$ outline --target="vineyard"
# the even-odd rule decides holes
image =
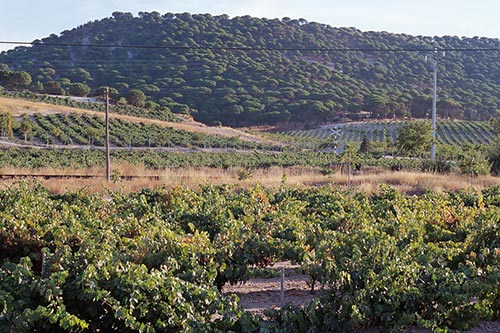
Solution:
[[[344,192],[328,187],[305,189],[283,187],[273,190],[258,186],[247,189],[237,189],[230,186],[204,186],[197,190],[182,188],[146,190],[128,194],[112,191],[107,199],[82,192],[55,195],[36,184],[20,183],[0,191],[0,332],[213,332],[341,332],[372,327],[396,330],[409,326],[417,326],[439,332],[473,327],[480,320],[499,320],[500,313],[500,187],[496,186],[480,192],[467,191],[439,194],[430,191],[421,196],[405,196],[386,186],[371,194]],[[287,260],[298,263],[310,279],[311,290],[325,288],[312,302],[303,307],[288,305],[281,310],[270,310],[263,319],[242,310],[235,297],[221,295],[223,285],[246,282],[253,268]]]
[[[392,143],[396,141],[398,131],[406,122],[394,122],[386,121],[382,122],[346,123],[309,130],[298,130],[290,131],[285,133],[293,137],[311,139],[320,141],[331,140],[336,140],[339,147],[343,147],[347,142],[361,142],[365,136],[371,142]],[[437,123],[437,132],[438,144],[452,145],[479,144],[489,144],[494,140],[495,136],[493,129],[489,122],[467,121],[441,121]]]
[[[110,121],[110,144],[115,147],[129,148],[134,147],[149,148],[153,147],[218,148],[261,149],[266,148],[271,149],[271,145],[241,140],[236,137],[229,138],[197,132],[191,132],[179,129],[141,122],[133,122],[112,117]],[[29,122],[31,130],[26,136],[20,127],[14,131],[14,142],[39,145],[103,147],[105,143],[105,123],[103,117],[96,115],[69,113],[56,113],[48,114],[35,113],[26,120],[20,117],[16,120],[22,124],[23,120]]]
[[[134,122],[116,118],[110,120],[110,141],[113,147],[138,147],[142,148],[177,147],[222,148],[279,150],[279,146],[266,143],[241,140],[236,137],[229,138],[197,132],[193,132],[141,122]],[[95,115],[71,113],[56,113],[48,114],[34,113],[29,119],[33,130],[29,135],[29,143],[49,145],[103,147],[105,143],[105,124],[102,117]],[[299,142],[306,142],[310,148],[318,148],[324,142],[335,141],[340,149],[348,142],[361,142],[365,136],[368,141],[391,144],[395,142],[399,131],[406,122],[364,122],[362,123],[347,123],[310,130],[296,130],[283,133]],[[494,141],[495,133],[490,123],[486,122],[439,122],[437,129],[438,144],[463,146],[469,144],[489,144]],[[23,132],[18,128],[14,133],[16,142],[28,143]],[[292,147],[297,144],[288,139],[288,144]],[[278,140],[287,141],[277,136]],[[22,118],[18,118],[18,122],[22,122]]]

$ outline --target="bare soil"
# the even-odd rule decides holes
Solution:
[[[240,299],[239,303],[245,310],[258,315],[265,316],[265,310],[270,309],[280,309],[280,283],[281,279],[279,276],[270,278],[253,278],[243,284],[231,285],[224,286],[223,293],[227,295],[236,294]],[[310,281],[308,276],[301,273],[298,265],[291,265],[290,262],[275,263],[270,269],[278,271],[273,276],[284,268],[285,272],[284,285],[285,304],[291,303],[299,306],[303,306],[326,291],[320,289],[311,294]],[[473,328],[468,331],[462,331],[456,330],[450,332],[460,333],[464,332],[473,333],[500,333],[500,322],[496,321],[494,322],[480,322],[478,326]],[[432,332],[431,330],[419,328],[408,328],[403,332],[408,333],[427,333]],[[359,331],[359,333],[380,333],[387,331],[383,328],[371,328]]]
[[[223,290],[223,294],[235,294],[240,298],[240,303],[246,310],[255,314],[263,315],[266,309],[280,309],[280,300],[281,278],[279,276],[270,278],[253,278],[243,284],[232,285],[226,285]],[[270,269],[276,270],[276,274],[280,274],[281,268],[285,268],[284,289],[284,304],[291,303],[295,305],[303,306],[316,297],[320,296],[322,291],[316,291],[312,294],[308,276],[300,273],[298,265],[291,265],[289,262],[275,263]]]

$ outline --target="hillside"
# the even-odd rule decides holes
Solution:
[[[28,115],[32,122],[34,138],[41,142],[48,138],[51,143],[65,140],[58,140],[53,131],[66,136],[74,143],[87,144],[88,140],[86,131],[91,127],[92,133],[97,132],[100,139],[94,143],[104,145],[104,132],[100,133],[104,126],[103,121],[104,114],[100,112],[72,107],[0,97],[0,110],[9,112],[21,122],[23,115]],[[113,108],[111,108],[110,118],[111,122],[111,131],[114,131],[113,124],[120,124],[128,131],[127,135],[132,135],[131,129],[135,126],[134,130],[144,132],[140,135],[145,137],[145,142],[150,141],[156,146],[164,140],[173,141],[174,133],[184,133],[185,139],[192,142],[199,141],[210,141],[215,143],[222,144],[229,139],[259,143],[263,143],[265,140],[255,135],[227,127],[210,127],[182,116],[181,121],[172,122],[127,115],[113,113]],[[72,135],[76,126],[76,132],[81,132],[79,136],[85,139],[76,141]],[[43,122],[48,122],[50,128],[44,128]],[[22,133],[16,133],[19,140],[22,139]],[[136,143],[130,142],[136,147],[139,143],[138,138]],[[121,139],[125,144],[128,139]],[[148,133],[154,137],[147,138]],[[163,134],[164,138],[160,138]]]
[[[34,42],[33,47],[22,47],[0,54],[0,80],[6,90],[26,88],[39,92],[85,94],[105,85],[113,88],[113,98],[117,101],[144,104],[141,92],[147,96],[148,107],[170,109],[174,112],[190,114],[197,120],[211,125],[220,123],[234,127],[266,124],[299,127],[324,123],[343,118],[426,117],[431,109],[432,63],[425,60],[426,56],[438,57],[439,115],[443,118],[475,120],[486,120],[493,116],[500,105],[500,40],[486,38],[432,37],[376,32],[363,32],[354,28],[338,28],[301,19],[264,19],[247,16],[230,18],[226,15],[156,13],[140,12],[138,16],[127,13],[114,12],[111,17],[87,23]],[[417,51],[431,49],[448,50],[445,55]],[[22,75],[12,76],[13,71],[24,71],[30,74],[31,80]]]

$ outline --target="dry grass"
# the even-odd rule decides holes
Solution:
[[[139,178],[127,179],[113,177],[114,181],[107,183],[104,178],[104,168],[68,169],[60,169],[46,168],[34,170],[5,168],[0,169],[0,174],[64,175],[96,175],[101,177],[86,179],[65,178],[61,179],[39,179],[41,183],[54,193],[72,192],[84,188],[93,193],[104,193],[108,190],[130,192],[144,188],[184,186],[195,189],[201,185],[212,184],[233,184],[238,187],[249,187],[259,184],[271,188],[278,188],[284,183],[290,187],[307,188],[328,185],[341,189],[347,189],[347,175],[339,173],[324,175],[317,169],[305,167],[293,167],[289,168],[273,167],[268,169],[246,170],[235,168],[222,169],[206,168],[179,168],[160,170],[147,169],[143,166],[124,163],[113,167],[112,175],[133,176]],[[447,191],[454,191],[471,188],[470,178],[461,175],[453,174],[445,175],[415,172],[393,172],[374,169],[363,173],[352,175],[351,186],[354,191],[370,193],[375,192],[379,189],[380,184],[387,184],[406,194],[419,194],[431,189],[438,192]],[[484,176],[476,179],[473,188],[479,190],[500,183],[500,177]],[[4,180],[4,185],[11,184],[15,180]]]
[[[467,189],[472,187],[478,191],[496,184],[500,184],[500,180],[498,177],[486,176],[481,176],[474,180],[474,184],[471,184],[471,179],[463,175],[455,174],[438,174],[419,172],[396,172],[386,171],[381,173],[371,173],[354,175],[351,181],[351,185],[355,190],[363,192],[373,192],[377,190],[381,184],[386,184],[396,188],[400,193],[415,194],[419,194],[429,190],[440,192],[447,191],[458,191],[462,189]],[[340,184],[345,187],[347,183],[345,175],[335,174],[332,178],[332,182]]]

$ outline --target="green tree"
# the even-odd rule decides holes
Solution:
[[[20,131],[23,133],[25,142],[26,144],[28,137],[31,138],[33,129],[33,123],[27,114],[24,114],[22,118],[22,120],[20,124]]]
[[[19,71],[21,72],[13,72],[10,76],[8,82],[8,86],[13,89],[17,90],[26,89],[28,88],[32,81],[32,77],[29,73],[24,71]]]
[[[492,126],[494,131],[496,135],[496,138],[492,144],[488,147],[487,152],[487,158],[490,164],[491,168],[491,172],[496,175],[500,175],[500,109],[497,112],[497,117],[492,120]]]
[[[386,117],[385,116],[385,110],[387,106],[387,98],[378,93],[373,93],[375,94],[368,95],[365,102],[365,107],[367,111],[371,112],[373,117],[380,118]]]
[[[344,149],[344,150],[340,156],[340,161],[343,165],[347,166],[348,180],[348,189],[352,188],[351,187],[351,179],[352,167],[359,162],[359,156],[356,149],[351,145],[347,144]]]
[[[13,132],[13,127],[14,119],[13,114],[7,111],[1,111],[0,114],[0,135],[3,137],[7,137],[11,139],[14,137]]]
[[[90,96],[104,99],[105,97],[106,86],[101,86],[97,88],[90,94]],[[116,102],[120,100],[121,96],[119,92],[116,88],[110,87],[108,87],[109,96],[111,100]]]
[[[474,185],[475,178],[479,175],[483,175],[489,173],[491,169],[491,165],[489,164],[485,154],[477,147],[468,147],[464,152],[460,159],[460,164],[459,164],[461,172],[466,175],[469,175],[471,180],[471,185]]]
[[[366,133],[363,137],[362,142],[361,141],[359,152],[365,154],[370,152],[372,148],[371,146],[371,142],[368,139]]]
[[[140,107],[144,107],[146,98],[146,95],[140,90],[136,89],[132,89],[129,93],[126,98],[128,103],[134,106]]]
[[[86,96],[90,93],[90,89],[91,90],[89,86],[83,83],[74,83],[70,85],[68,91],[71,96],[85,97]]]
[[[430,112],[431,112],[432,104],[432,97],[427,95],[418,95],[413,98],[411,106],[411,115],[412,117],[421,118],[427,117]]]
[[[432,129],[430,121],[414,121],[407,123],[401,127],[398,133],[396,141],[396,146],[400,154],[407,156],[421,156],[425,154],[425,152],[429,151],[432,140]]]
[[[492,119],[491,123],[494,131],[496,134],[498,139],[499,137],[500,139],[500,110],[497,110],[497,114],[496,118]]]
[[[65,90],[61,87],[61,83],[59,82],[54,81],[50,81],[45,83],[44,84],[44,92],[45,94],[56,95],[65,95]]]

